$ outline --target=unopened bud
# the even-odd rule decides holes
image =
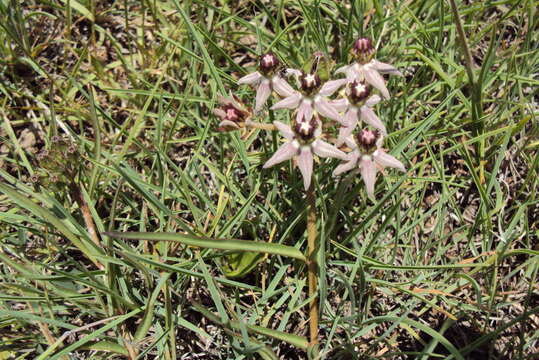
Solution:
[[[374,47],[370,38],[358,38],[354,44],[353,50],[358,60],[363,63],[366,63],[370,61],[375,52]]]
[[[261,56],[260,61],[260,69],[264,74],[268,74],[273,72],[279,67],[280,63],[276,55],[270,52]]]

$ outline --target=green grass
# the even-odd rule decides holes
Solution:
[[[218,95],[231,91],[249,104],[255,96],[251,88],[235,85],[238,78],[254,70],[258,54],[270,49],[290,67],[301,68],[316,50],[330,55],[338,66],[349,64],[349,49],[357,36],[371,36],[378,45],[377,59],[397,66],[406,77],[388,79],[392,99],[375,107],[390,135],[384,146],[407,166],[406,175],[390,170],[377,180],[375,204],[368,199],[359,175],[330,178],[337,160],[323,160],[315,166],[320,252],[321,355],[337,359],[447,359],[531,359],[539,355],[539,194],[539,113],[538,102],[539,44],[538,1],[456,2],[474,65],[467,67],[449,1],[345,1],[212,2],[192,1],[0,0],[0,359],[154,359],[305,359],[308,352],[308,299],[304,261],[306,208],[301,174],[288,162],[265,171],[262,166],[279,144],[280,136],[259,130],[231,133],[216,132],[218,121],[212,113]],[[288,111],[266,112],[259,122],[287,121]],[[207,248],[194,247],[206,238],[240,239]],[[264,251],[264,255],[233,253],[244,245],[241,240],[257,240],[249,250]],[[105,235],[126,232],[179,233],[171,238],[157,234],[126,237]],[[47,148],[58,163],[46,163],[36,155]],[[76,144],[76,153],[65,155],[69,144]],[[88,218],[100,235],[90,233]],[[55,134],[66,142],[59,146]]]

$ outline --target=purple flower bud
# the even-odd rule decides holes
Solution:
[[[270,52],[261,56],[260,61],[260,71],[265,74],[270,74],[272,73],[279,67],[280,63],[276,55]]]
[[[351,103],[356,104],[360,104],[364,102],[369,96],[371,92],[371,86],[365,82],[356,80],[349,84],[348,97]]]
[[[354,44],[353,50],[356,56],[361,63],[366,63],[370,61],[375,52],[374,47],[370,38],[358,38]]]
[[[300,78],[301,87],[304,92],[308,94],[312,93],[320,87],[321,83],[320,77],[315,73],[313,74],[307,74],[303,73]]]
[[[366,128],[362,130],[357,134],[357,142],[360,147],[367,153],[370,153],[373,148],[374,148],[379,137],[379,133],[378,130],[371,130]]]
[[[310,143],[314,138],[314,134],[316,129],[318,125],[317,121],[314,116],[308,121],[304,118],[299,121],[294,121],[293,129],[298,139],[305,143]]]

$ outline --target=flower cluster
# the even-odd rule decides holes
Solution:
[[[353,169],[358,169],[364,181],[368,196],[374,199],[374,188],[377,171],[389,167],[405,171],[404,165],[398,160],[385,152],[382,146],[387,130],[383,122],[379,119],[374,110],[376,104],[390,97],[383,74],[403,76],[395,67],[374,59],[375,50],[369,38],[359,38],[354,44],[351,52],[354,59],[353,63],[337,69],[336,74],[345,74],[345,78],[327,81],[322,74],[320,62],[303,71],[294,69],[285,69],[275,54],[268,53],[261,56],[258,70],[239,79],[238,84],[249,84],[256,88],[256,96],[254,112],[234,96],[229,99],[223,97],[219,98],[220,107],[214,110],[214,114],[221,119],[219,130],[233,130],[243,128],[255,123],[250,119],[261,114],[268,99],[274,93],[278,96],[278,100],[270,110],[288,109],[294,111],[289,125],[278,121],[273,122],[274,128],[279,131],[286,141],[262,167],[267,168],[290,159],[294,159],[303,177],[305,191],[310,187],[315,155],[321,158],[330,157],[345,161],[334,170],[333,174],[338,175]],[[288,78],[296,78],[296,87],[292,86],[287,82]],[[355,129],[360,121],[365,127],[356,133]]]

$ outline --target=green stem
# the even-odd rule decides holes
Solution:
[[[474,136],[482,135],[484,128],[484,124],[482,118],[482,109],[481,82],[476,82],[474,74],[472,56],[466,37],[455,0],[449,0],[451,7],[461,47],[465,62],[465,68],[467,72],[469,82],[471,90],[472,116],[472,120]],[[481,182],[484,183],[484,169],[485,147],[484,139],[478,143],[477,152],[476,152],[479,156],[478,162]]]
[[[312,182],[311,185],[307,191],[307,225],[308,245],[307,254],[308,276],[309,297],[312,297],[309,313],[310,317],[310,345],[312,346],[318,343],[318,296],[316,296],[317,292],[318,273],[316,256],[317,244],[316,217],[316,200]]]

